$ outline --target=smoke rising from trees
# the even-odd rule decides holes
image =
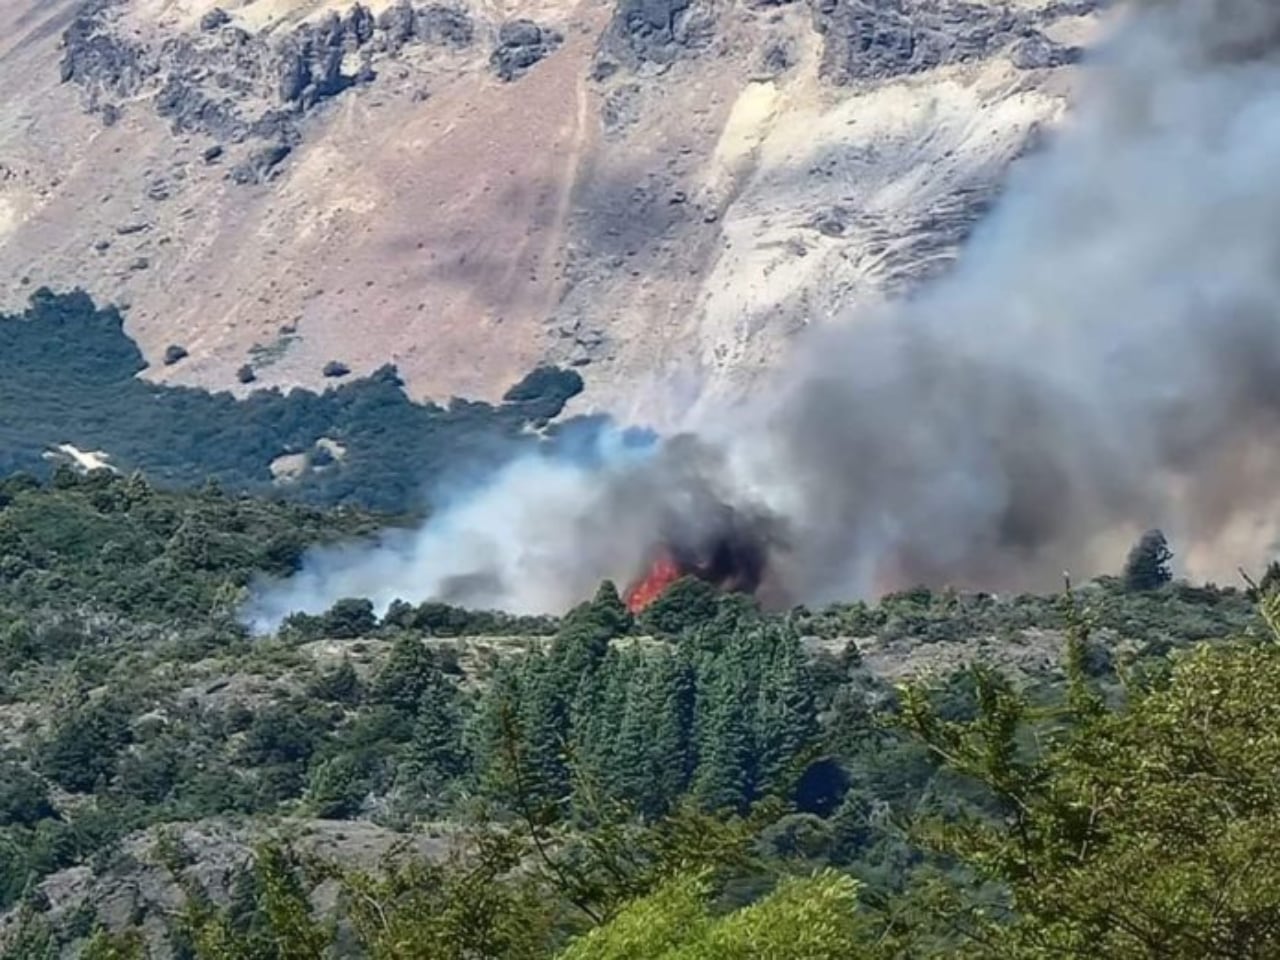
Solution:
[[[1085,575],[1118,568],[1124,544],[1148,526],[1165,528],[1199,574],[1261,563],[1271,532],[1250,525],[1270,518],[1279,463],[1273,451],[1280,409],[1280,191],[1271,172],[1280,158],[1280,8],[1263,0],[1174,0],[1135,7],[1093,61],[1083,98],[1049,148],[1018,166],[998,207],[973,238],[954,273],[902,306],[812,336],[780,397],[771,397],[743,455],[792,521],[795,551],[785,558],[785,577],[798,596],[831,598],[884,585],[943,582],[1001,588],[1051,585],[1065,567]]]
[[[1167,531],[1188,574],[1229,577],[1237,564],[1259,565],[1270,548],[1280,455],[1280,70],[1280,7],[1267,0],[1145,0],[1122,11],[1110,40],[1091,55],[1083,95],[1045,148],[1018,163],[996,208],[975,233],[953,272],[904,302],[807,332],[795,355],[759,397],[644,459],[618,461],[603,470],[539,461],[520,462],[417,533],[382,549],[315,556],[300,578],[259,598],[266,622],[288,608],[316,609],[343,595],[428,597],[519,611],[554,610],[588,595],[601,576],[633,577],[658,537],[717,537],[722,504],[753,520],[770,549],[769,588],[780,600],[818,602],[917,583],[1012,589],[1051,586],[1066,568],[1079,576],[1117,571],[1137,533],[1155,526]]]

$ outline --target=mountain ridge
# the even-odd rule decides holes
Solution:
[[[26,28],[0,50],[0,80],[11,94],[0,108],[0,270],[12,277],[2,307],[18,310],[31,284],[87,288],[97,300],[118,303],[156,381],[245,392],[236,372],[251,365],[257,386],[320,386],[331,361],[357,376],[394,362],[415,398],[493,398],[540,362],[579,367],[588,386],[579,406],[669,425],[694,398],[739,393],[769,369],[797,331],[901,291],[944,268],[1015,158],[1061,115],[1073,82],[1072,64],[1099,19],[1092,1],[999,7],[973,3],[605,4],[598,2],[346,7],[261,1],[224,9],[203,2],[58,5],[41,18],[26,0],[5,0],[0,13]],[[166,365],[171,345],[187,355]]]

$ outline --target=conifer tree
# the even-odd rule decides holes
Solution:
[[[756,708],[756,740],[759,750],[761,792],[782,796],[789,792],[798,772],[798,765],[820,739],[820,729],[807,668],[795,637],[783,636],[775,652],[775,656],[761,685]]]
[[[405,750],[400,776],[407,778],[416,792],[436,797],[467,771],[467,759],[462,740],[462,715],[457,688],[442,676],[424,691],[418,703],[411,739]]]
[[[754,798],[755,756],[749,707],[748,685],[739,671],[727,670],[714,676],[699,701],[699,763],[693,788],[695,796],[705,809],[744,811]]]
[[[396,640],[390,656],[378,675],[373,687],[371,698],[374,702],[388,705],[405,714],[415,714],[424,694],[445,681],[435,655],[418,637],[403,635]]]
[[[663,802],[658,777],[663,764],[670,761],[661,755],[655,737],[657,697],[652,669],[634,656],[629,667],[624,709],[619,723],[614,760],[618,773],[617,778],[619,794],[631,804],[636,811],[649,818],[662,813]]]
[[[506,745],[521,750],[520,763],[528,780],[529,791],[544,805],[558,805],[569,795],[570,775],[566,753],[569,735],[569,698],[560,686],[561,675],[550,658],[539,655],[532,655],[526,659],[521,684],[521,698],[518,729],[519,743]]]
[[[579,686],[572,709],[572,741],[575,761],[580,764],[581,774],[608,797],[620,797],[619,768],[617,761],[618,739],[625,709],[630,665],[618,651],[609,650],[598,670],[587,675]]]
[[[633,622],[612,581],[603,581],[592,601],[579,605],[566,616],[552,644],[551,655],[562,686],[572,692],[581,677],[598,667],[607,652],[610,641],[627,633]]]
[[[1129,553],[1124,572],[1124,581],[1127,588],[1136,591],[1147,591],[1156,589],[1172,580],[1172,572],[1169,565],[1173,557],[1164,534],[1159,529],[1145,532]]]
[[[648,722],[648,739],[652,787],[647,812],[652,816],[666,812],[690,787],[696,763],[695,737],[696,684],[692,665],[680,654],[666,654],[655,658],[648,664],[644,699],[635,701],[634,710],[643,710]]]

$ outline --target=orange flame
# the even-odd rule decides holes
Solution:
[[[626,607],[633,614],[637,614],[661,596],[664,591],[682,575],[682,571],[672,556],[664,550],[655,559],[644,577],[631,587],[625,598]]]

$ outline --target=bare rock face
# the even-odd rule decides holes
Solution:
[[[501,79],[507,82],[515,79],[559,47],[563,41],[563,36],[556,30],[542,27],[527,18],[504,22],[499,30],[498,43],[490,57],[490,64]]]
[[[126,102],[152,92],[150,102],[157,115],[167,120],[174,135],[203,135],[221,144],[238,144],[250,139],[270,141],[271,146],[256,148],[228,174],[235,183],[263,183],[301,139],[300,122],[319,105],[358,85],[371,83],[377,78],[373,60],[394,56],[408,45],[466,48],[473,41],[474,25],[466,12],[436,4],[416,8],[405,0],[376,17],[358,2],[343,15],[333,11],[314,23],[304,22],[277,39],[251,33],[237,26],[221,7],[201,15],[197,30],[166,37],[149,45],[125,38],[119,26],[120,0],[88,0],[63,35],[61,79],[81,87],[86,108],[109,124],[117,121]]]
[[[1042,23],[1090,13],[1100,5],[1100,0],[1054,5],[1048,8],[1020,11],[1014,7],[950,0],[814,0],[814,27],[824,38],[822,74],[836,84],[883,79],[931,70],[942,66],[985,59],[1014,45],[1016,65],[1023,69],[1052,68],[1076,61],[1080,52],[1051,42],[1036,28]]]
[[[665,68],[681,57],[688,56],[707,46],[714,31],[714,20],[705,0],[620,0],[603,44],[606,54],[634,71],[649,68]]]
[[[661,426],[679,418],[701,397],[746,389],[783,356],[799,330],[844,317],[861,304],[901,295],[952,264],[959,246],[998,193],[1006,170],[1066,109],[1077,62],[1098,28],[1100,0],[616,0],[518,0],[500,10],[465,0],[316,0],[228,4],[223,0],[0,0],[15,30],[0,40],[0,274],[56,287],[82,286],[100,300],[128,305],[126,323],[159,380],[221,390],[333,386],[323,370],[337,356],[355,377],[394,362],[415,397],[490,399],[542,362],[581,368],[587,389],[575,403]],[[166,367],[165,348],[180,341],[189,355]],[[21,306],[17,285],[0,310]]]

